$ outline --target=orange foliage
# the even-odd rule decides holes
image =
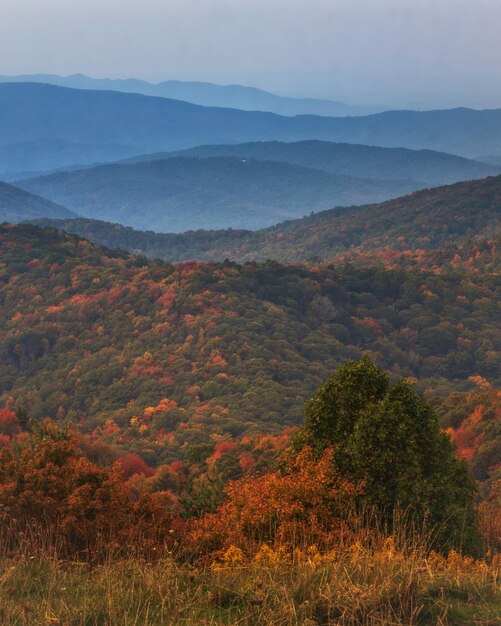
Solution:
[[[479,387],[484,390],[490,390],[492,387],[491,383],[486,379],[483,377],[479,375],[473,375],[468,377],[473,382]]]
[[[59,550],[67,554],[78,554],[92,558],[104,558],[109,550],[151,549],[172,539],[168,529],[181,524],[171,506],[172,498],[170,494],[147,494],[135,501],[127,486],[121,479],[118,465],[104,469],[82,456],[74,440],[61,434],[51,425],[45,427],[47,433],[39,440],[28,439],[14,452],[11,447],[0,448],[0,522],[4,535],[14,545],[29,528],[33,534],[38,528],[46,540],[56,542]]]
[[[355,496],[361,492],[361,487],[340,478],[333,473],[332,449],[327,449],[320,460],[315,460],[309,449],[304,449],[299,456],[290,463],[287,473],[276,472],[257,477],[248,477],[229,483],[225,490],[227,501],[214,514],[206,514],[202,519],[192,522],[188,543],[189,550],[200,556],[209,553],[223,554],[230,546],[235,546],[253,555],[263,543],[290,549],[297,547],[298,537],[307,545],[338,546],[351,540],[351,533],[345,520],[347,511],[351,509]]]
[[[14,523],[19,530],[37,521],[66,537],[76,549],[86,549],[96,538],[97,528],[102,533],[108,534],[122,524],[129,505],[126,489],[116,472],[107,471],[76,455],[74,444],[68,440],[42,440],[34,449],[30,446],[25,447],[16,459],[9,449],[4,449],[1,460],[2,473],[0,489],[3,523]]]
[[[456,445],[458,454],[462,458],[471,461],[482,439],[482,434],[476,433],[476,427],[482,420],[484,409],[484,405],[478,405],[473,411],[460,425],[457,429],[449,428],[446,431]]]

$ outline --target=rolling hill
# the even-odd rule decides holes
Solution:
[[[205,107],[175,100],[120,92],[73,89],[38,83],[2,83],[0,87],[0,144],[4,155],[0,162],[0,174],[13,171],[8,151],[16,150],[18,172],[40,171],[49,160],[51,168],[94,162],[98,153],[100,159],[111,160],[144,153],[179,150],[205,144],[222,144],[269,140],[290,141],[314,139],[388,147],[405,147],[415,149],[430,149],[468,156],[499,153],[501,144],[501,110],[482,110],[458,109],[422,112],[410,111],[392,111],[361,117],[325,117],[309,115],[289,117],[263,112],[251,112],[225,108]],[[59,159],[52,144],[58,141],[62,151]],[[84,145],[81,155],[75,150],[78,145]],[[40,148],[41,142],[48,142],[45,150]]]
[[[358,205],[398,196],[416,189],[420,184],[408,181],[382,181],[342,176],[286,163],[229,157],[192,158],[174,157],[158,161],[106,165],[77,171],[63,172],[17,182],[22,188],[65,205],[83,216],[117,222],[137,228],[168,232],[175,232],[203,228],[260,228],[337,205]]]
[[[330,449],[317,460],[305,449],[289,467],[283,453],[297,431],[289,427],[303,421],[304,402],[343,360],[367,355],[388,370],[392,380],[412,377],[428,397],[418,398],[407,379],[391,386],[371,362],[346,368],[320,390],[306,415],[312,441],[320,450],[337,424],[341,443],[354,422],[353,447],[372,454],[376,488],[406,463],[421,481],[418,495],[436,489],[429,479],[430,454],[445,460],[446,488],[440,471],[437,509],[457,510],[464,492],[474,494],[474,482],[439,428],[429,399],[479,484],[479,513],[488,546],[499,546],[496,500],[499,481],[500,276],[455,271],[442,277],[434,273],[376,268],[283,266],[279,264],[166,264],[103,249],[79,238],[26,225],[0,225],[0,342],[1,492],[4,541],[2,611],[10,622],[54,622],[126,623],[132,614],[136,623],[234,623],[283,623],[284,615],[296,623],[326,623],[345,615],[348,623],[362,623],[374,616],[381,623],[410,623],[423,608],[419,623],[494,624],[498,614],[498,557],[493,550],[478,560],[459,551],[464,548],[464,524],[458,525],[458,551],[429,552],[438,524],[421,539],[412,499],[396,529],[388,538],[378,513],[352,515],[363,487],[336,473]],[[449,466],[459,479],[449,482]]]
[[[313,258],[331,259],[346,252],[365,253],[385,249],[401,250],[435,249],[457,244],[473,238],[490,238],[499,236],[501,229],[501,176],[420,191],[405,197],[356,209],[332,209],[297,220],[286,222],[258,232],[223,230],[198,231],[179,234],[161,234],[149,232],[139,232],[123,226],[89,220],[43,221],[43,225],[51,225],[89,238],[99,243],[171,261],[200,260],[223,260],[227,258],[238,261],[273,259],[290,262]]]
[[[457,271],[442,276],[432,272],[326,266],[287,266],[274,262],[245,264],[180,264],[175,266],[104,249],[78,237],[29,225],[0,225],[0,406],[18,404],[36,420],[48,415],[77,422],[81,429],[118,446],[127,446],[155,465],[185,458],[190,447],[266,431],[276,432],[302,419],[305,398],[343,361],[368,354],[386,369],[398,375],[419,377],[421,389],[445,391],[475,387],[468,377],[481,376],[497,384],[501,376],[498,352],[501,348],[499,330],[500,286],[498,276]]]
[[[500,173],[501,164],[488,164],[445,153],[428,150],[413,150],[402,148],[389,148],[352,144],[343,144],[314,140],[307,140],[298,142],[256,142],[240,144],[201,146],[173,153],[159,153],[128,158],[125,162],[137,162],[177,156],[198,157],[230,156],[282,162],[329,172],[333,174],[378,179],[419,181],[424,186],[436,186],[471,179],[482,178]]]
[[[65,219],[78,217],[76,213],[37,195],[32,194],[4,182],[0,182],[0,223],[5,222],[15,223],[30,220],[41,218]]]

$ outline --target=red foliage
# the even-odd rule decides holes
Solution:
[[[173,461],[169,466],[170,471],[174,473],[181,473],[185,471],[186,469],[186,464],[182,461],[177,460],[179,461]]]
[[[164,310],[168,311],[176,298],[176,291],[172,288],[166,288],[164,292],[158,299],[159,303],[163,305],[162,306]]]
[[[240,466],[245,473],[249,472],[254,466],[256,461],[252,453],[248,452],[243,452],[239,457],[239,462]]]
[[[210,457],[212,460],[216,460],[222,457],[223,455],[236,450],[237,446],[236,442],[228,441],[220,441],[215,445],[214,452]]]
[[[18,421],[15,413],[7,409],[0,409],[0,434],[5,436],[11,437],[19,433],[20,429]]]
[[[132,476],[138,474],[142,474],[147,477],[153,476],[155,472],[152,468],[148,466],[144,460],[138,455],[134,453],[128,453],[119,460],[120,474],[122,480],[127,480]]]
[[[383,335],[383,331],[381,327],[376,320],[372,318],[366,317],[360,320],[359,321],[359,322],[371,330],[377,336]]]

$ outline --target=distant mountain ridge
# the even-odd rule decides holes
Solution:
[[[431,149],[470,157],[481,154],[499,154],[501,150],[501,109],[478,111],[463,109],[421,112],[409,111],[393,111],[361,117],[281,116],[272,113],[243,111],[235,109],[206,107],[170,99],[110,91],[91,91],[31,83],[0,83],[0,177],[5,173],[32,171],[127,158],[138,154],[185,149],[201,145],[237,143],[274,140],[287,142],[316,139],[336,142],[418,149]],[[14,169],[10,156],[13,151],[17,155]]]
[[[476,160],[486,163],[493,165],[500,166],[501,166],[501,155],[488,155],[480,157]]]
[[[178,232],[201,228],[260,228],[337,205],[358,205],[398,196],[418,188],[419,184],[412,181],[395,181],[366,179],[334,174],[287,163],[221,156],[205,158],[189,157],[174,157],[157,161],[105,165],[82,170],[58,173],[17,182],[23,189],[41,195],[70,208],[83,216],[117,222],[136,228],[167,232]]]
[[[120,144],[89,144],[82,142],[69,142],[57,139],[45,139],[0,145],[0,168],[2,179],[11,182],[21,178],[28,178],[38,175],[42,172],[46,172],[77,168],[84,166],[96,165],[103,162],[113,161],[122,159],[130,154],[130,149]]]
[[[0,76],[0,82],[30,82],[43,83],[78,89],[106,90],[140,94],[180,100],[203,106],[233,108],[251,111],[265,111],[287,116],[304,115],[339,116],[362,115],[380,110],[382,108],[356,106],[326,99],[289,97],[277,95],[258,88],[236,84],[220,85],[208,82],[171,80],[154,83],[138,79],[116,79],[94,78],[79,74],[62,77],[56,75],[36,74],[34,75]]]
[[[501,175],[478,181],[465,182],[417,192],[408,196],[378,204],[354,209],[334,209],[280,224],[268,229],[253,232],[242,230],[203,230],[178,234],[162,234],[150,232],[139,232],[121,225],[82,219],[65,221],[42,220],[36,223],[46,226],[51,226],[80,235],[105,246],[172,261],[202,260],[221,261],[227,258],[239,262],[272,259],[284,262],[294,262],[313,258],[330,259],[347,252],[363,253],[386,249],[401,250],[437,249],[478,238],[491,239],[501,236]]]
[[[78,217],[76,213],[37,195],[32,194],[9,184],[0,181],[0,223],[5,222],[16,223],[28,220],[43,218],[57,218],[61,219]]]
[[[124,162],[128,163],[139,162],[177,156],[191,156],[200,157],[229,156],[282,162],[320,170],[339,175],[392,180],[409,180],[421,182],[423,187],[441,185],[469,179],[480,178],[501,173],[501,165],[483,163],[450,154],[428,150],[412,150],[404,148],[386,148],[354,144],[336,143],[317,140],[305,140],[287,143],[278,141],[223,145],[209,145],[168,153],[159,153],[128,158]]]

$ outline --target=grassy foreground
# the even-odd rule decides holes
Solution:
[[[115,560],[96,566],[36,555],[3,557],[0,564],[0,624],[107,625],[255,624],[278,625],[311,625],[318,624],[361,625],[500,625],[501,593],[499,582],[499,562],[475,561],[452,552],[447,559],[433,553],[427,556],[415,552],[405,556],[396,550],[390,538],[382,549],[369,553],[357,544],[342,553],[319,554],[315,547],[289,555],[263,546],[252,560],[247,560],[238,548],[230,548],[219,562],[200,568],[177,564],[168,558],[149,563],[137,559]]]

